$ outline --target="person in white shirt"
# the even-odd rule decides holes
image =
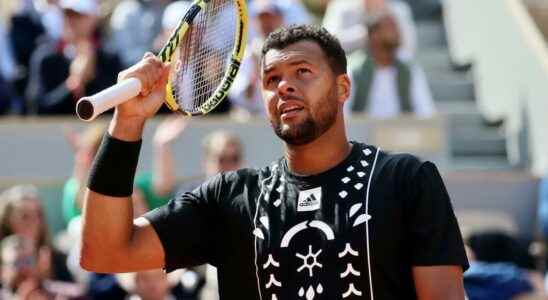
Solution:
[[[414,63],[405,62],[398,57],[397,52],[401,42],[400,33],[394,16],[391,11],[386,9],[369,16],[367,21],[369,36],[368,47],[357,51],[349,58],[349,67],[354,87],[351,99],[345,108],[347,112],[350,110],[355,113],[364,112],[375,118],[392,118],[404,113],[412,113],[419,118],[428,118],[435,114],[434,102],[424,73],[420,67]]]
[[[401,46],[398,50],[398,57],[403,60],[410,60],[414,57],[417,46],[417,35],[411,9],[407,3],[399,0],[331,0],[327,8],[322,24],[322,26],[334,34],[340,41],[346,53],[351,53],[364,47],[367,41],[367,30],[365,22],[368,15],[375,11],[388,8],[392,10],[396,19],[398,27],[402,34],[402,41]]]

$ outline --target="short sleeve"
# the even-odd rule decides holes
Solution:
[[[410,188],[411,196],[408,209],[409,213],[408,225],[412,265],[420,266],[461,265],[464,271],[469,267],[460,230],[449,197],[442,179],[435,165],[429,162],[425,162],[420,167],[414,177]]]
[[[215,237],[217,230],[216,226],[218,217],[218,200],[222,187],[222,176],[218,175],[195,189],[194,191],[181,194],[167,203],[167,204],[144,215],[150,222],[155,230],[163,246],[165,255],[165,269],[169,272],[175,269],[214,262]]]

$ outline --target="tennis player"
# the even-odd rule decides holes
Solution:
[[[464,300],[462,274],[468,265],[459,228],[444,184],[434,164],[422,161],[411,155],[386,153],[374,146],[346,140],[343,107],[352,87],[346,72],[346,57],[338,41],[324,29],[301,25],[273,32],[265,42],[261,60],[262,93],[270,122],[275,133],[285,143],[285,155],[263,169],[244,169],[220,174],[191,192],[178,197],[165,206],[134,220],[130,200],[143,129],[147,119],[153,116],[163,101],[167,68],[151,54],[120,75],[121,79],[136,77],[144,83],[145,95],[117,107],[91,173],[85,205],[81,265],[88,270],[98,272],[124,272],[163,267],[169,272],[182,267],[210,263],[218,268],[220,299],[295,299]]]

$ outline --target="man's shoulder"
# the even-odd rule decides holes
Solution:
[[[364,151],[371,151],[375,153],[376,157],[374,163],[374,171],[378,173],[379,172],[402,173],[402,172],[409,176],[416,174],[424,163],[431,163],[409,153],[386,151],[374,145],[370,145],[358,142],[353,142]]]
[[[418,168],[425,162],[420,158],[410,153],[398,152],[393,152],[389,151],[379,150],[379,162],[383,164],[399,168]]]

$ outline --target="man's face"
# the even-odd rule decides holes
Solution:
[[[9,218],[9,224],[11,227],[14,234],[20,235],[34,241],[39,240],[44,219],[41,205],[38,199],[26,199],[18,203],[14,204],[12,212]]]
[[[379,23],[376,27],[374,32],[371,37],[372,41],[375,43],[379,43],[382,47],[386,49],[393,50],[397,49],[400,45],[400,34],[397,22],[393,16],[387,15],[382,18]]]
[[[335,123],[337,115],[342,107],[337,100],[336,78],[322,49],[313,41],[301,41],[280,50],[274,49],[267,52],[262,63],[262,90],[268,115],[272,126],[276,134],[289,145],[303,145],[311,142],[328,130]]]
[[[74,41],[80,39],[85,39],[90,38],[93,34],[96,28],[97,18],[93,16],[81,14],[77,12],[70,10],[64,10],[65,28],[65,37],[70,41]]]
[[[205,160],[205,165],[206,173],[210,176],[222,172],[234,171],[240,168],[242,164],[242,152],[240,146],[230,142],[228,142],[223,145],[222,149],[218,149],[218,151],[209,155]]]

